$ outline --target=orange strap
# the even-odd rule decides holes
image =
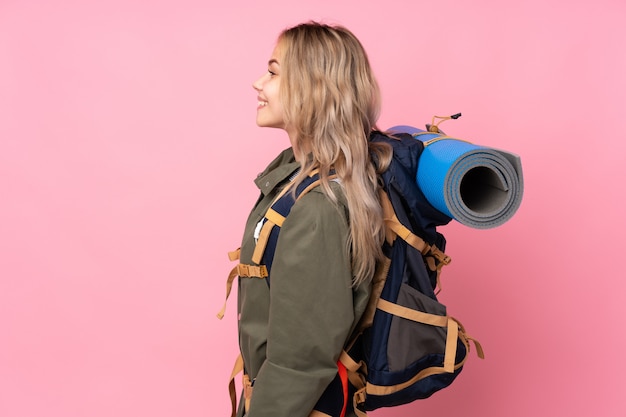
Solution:
[[[220,311],[217,314],[217,318],[221,320],[224,316],[227,304],[227,301],[231,292],[234,279],[237,275],[238,271],[238,267],[236,267],[231,270],[227,279],[226,286],[226,295],[224,304]],[[236,249],[236,250],[228,252],[229,260],[234,261],[240,259],[240,248]]]
[[[421,238],[413,233],[405,226],[401,223],[396,215],[391,202],[387,194],[381,189],[379,193],[381,205],[383,210],[383,215],[386,228],[386,239],[389,244],[392,244],[396,236],[402,239],[422,254],[428,266],[431,271],[436,271],[436,285],[435,289],[438,289],[437,294],[441,289],[441,285],[440,276],[442,267],[451,263],[451,258],[434,245],[430,245]],[[439,262],[437,265],[435,259]]]
[[[224,316],[227,305],[227,301],[231,292],[234,279],[237,275],[238,270],[237,266],[231,270],[227,279],[226,288],[226,295],[224,303],[221,309],[217,314],[217,318],[221,320]]]
[[[237,358],[234,365],[231,375],[229,383],[229,392],[231,400],[231,405],[232,409],[231,413],[231,417],[236,417],[237,400],[236,389],[234,380],[237,374],[243,370],[243,359],[240,353]]]
[[[455,320],[448,316],[441,316],[427,313],[405,307],[388,301],[381,298],[378,304],[378,308],[393,315],[424,324],[441,327],[447,329],[447,335],[443,371],[450,373],[454,372],[456,359],[456,350],[459,327]]]
[[[274,226],[278,225],[280,228],[285,218],[271,208],[280,198],[290,190],[292,183],[289,183],[281,190],[272,202],[267,212],[264,217],[268,220],[263,225],[252,256],[252,261],[258,264],[260,263],[268,240],[271,232]]]
[[[221,309],[217,314],[217,318],[221,320],[224,316],[227,305],[227,302],[231,292],[234,279],[238,276],[244,278],[256,278],[263,279],[268,276],[267,266],[263,265],[257,265],[237,264],[231,271],[227,279],[226,288],[226,294],[225,301]],[[233,261],[240,259],[240,248],[236,250],[228,253],[229,259]]]
[[[243,374],[243,386],[244,404],[244,408],[245,414],[247,414],[250,408],[250,404],[253,391],[253,383],[250,379],[250,378],[247,374]]]
[[[281,215],[277,212],[271,208],[265,214],[266,221],[263,225],[260,232],[255,249],[251,258],[254,263],[260,264],[267,244],[272,230],[274,226],[282,227],[282,224],[285,219],[285,217]]]
[[[393,232],[397,236],[419,251],[424,255],[431,254],[437,258],[442,263],[449,264],[451,260],[446,254],[439,250],[436,246],[428,244],[421,238],[413,233],[405,226],[400,222],[396,215],[391,202],[387,194],[382,189],[379,194],[380,196],[380,200],[383,211],[384,220],[389,232]],[[390,244],[393,240],[393,237],[388,234],[387,238]]]

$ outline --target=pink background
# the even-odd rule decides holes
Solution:
[[[364,43],[381,84],[385,104],[379,126],[429,123],[431,116],[463,112],[462,119],[444,124],[448,134],[521,154],[526,186],[523,204],[513,219],[497,229],[479,231],[454,223],[444,228],[453,262],[444,273],[443,301],[485,347],[485,362],[472,355],[459,381],[430,399],[372,415],[557,416],[626,416],[624,347],[625,277],[621,264],[625,226],[624,218],[626,63],[626,4],[622,1],[385,1],[377,2],[321,0],[305,5],[283,0],[269,2],[176,0],[52,1],[4,0],[0,1],[0,413],[1,417],[226,416],[229,408],[226,383],[236,351],[235,296],[223,321],[214,318],[223,301],[225,278],[231,267],[225,252],[237,247],[245,218],[257,195],[251,180],[288,141],[283,132],[255,127],[256,95],[250,85],[263,71],[279,30],[310,18],[348,25]]]

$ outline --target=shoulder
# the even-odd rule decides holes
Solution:
[[[290,213],[285,222],[291,223],[305,221],[309,226],[322,225],[325,227],[339,227],[343,228],[348,222],[349,215],[348,214],[347,203],[343,188],[338,182],[331,181],[330,186],[335,198],[333,198],[326,193],[320,185],[312,189],[298,199],[292,208]]]
[[[339,180],[331,180],[329,184],[332,194],[332,196],[325,191],[321,185],[318,186],[310,190],[306,195],[302,196],[299,201],[303,204],[316,206],[320,209],[325,210],[338,210],[343,213],[347,214],[347,209],[348,205],[343,187]]]

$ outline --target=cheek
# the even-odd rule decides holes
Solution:
[[[273,101],[278,102],[280,101],[280,86],[278,82],[274,80],[272,80],[266,84],[265,91],[270,95],[273,100]]]
[[[277,109],[282,109],[282,105],[279,88],[278,84],[271,86],[271,90],[267,96],[271,97],[271,104]]]

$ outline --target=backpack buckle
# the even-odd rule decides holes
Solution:
[[[252,278],[256,277],[262,279],[267,277],[268,275],[267,267],[264,265],[254,265],[240,264],[236,267],[239,276],[243,278]]]
[[[448,265],[451,261],[451,257],[446,254],[434,245],[432,245],[430,251],[430,252],[438,261],[444,265]]]
[[[365,401],[366,400],[366,396],[365,387],[362,388],[355,392],[354,397],[354,401],[357,406],[363,404]]]

